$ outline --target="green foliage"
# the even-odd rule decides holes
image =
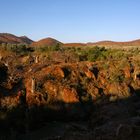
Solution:
[[[7,44],[6,43],[2,43],[1,45],[1,49],[7,50],[6,49]]]
[[[77,49],[76,52],[78,54],[81,61],[94,61],[107,60],[114,59],[112,60],[117,60],[121,59],[125,57],[128,57],[130,55],[129,52],[127,52],[123,50],[119,49],[121,50],[117,49],[106,49],[103,47],[94,46],[96,47],[91,47],[87,46],[89,47],[82,49]],[[136,51],[134,51],[132,52],[136,54]],[[137,53],[138,55],[138,52]]]
[[[79,60],[82,61],[93,61],[108,60],[121,60],[125,58],[136,56],[139,56],[140,52],[140,50],[137,48],[135,48],[127,50],[119,49],[115,48],[111,48],[107,49],[104,47],[100,47],[96,46],[92,47],[90,46],[86,46],[88,47],[72,48],[68,48],[66,49],[72,50],[79,56]]]
[[[102,47],[94,46],[96,47],[81,49],[82,48],[78,49],[80,48],[76,49],[76,52],[79,56],[80,61],[94,61],[104,59],[106,59],[106,55],[105,57],[104,52],[108,51],[103,47]]]
[[[35,51],[26,44],[11,44],[9,43],[5,44],[7,43],[3,43],[2,42],[1,47],[0,49],[3,50],[16,53],[16,54],[20,55],[24,55],[29,54],[29,53]]]
[[[57,51],[61,50],[61,47],[59,43],[53,46],[45,46],[47,45],[36,47],[35,51],[36,50],[38,52],[44,52]]]
[[[105,56],[103,54],[104,51],[106,51],[105,48],[101,48],[97,46],[93,47],[95,48],[90,49],[87,53],[88,54],[87,59],[90,61],[95,61],[100,58],[101,60],[103,58],[104,60]]]
[[[20,45],[14,45],[10,48],[11,50],[12,51],[16,53],[17,54],[22,54],[20,55],[27,53],[27,49],[26,45],[22,44],[18,44]]]

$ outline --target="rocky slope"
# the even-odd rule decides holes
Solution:
[[[36,63],[32,62],[24,67],[14,66],[14,62],[12,61],[8,68],[2,64],[0,67],[0,74],[5,74],[5,79],[1,80],[0,87],[0,105],[1,109],[0,114],[1,132],[6,133],[17,139],[39,139],[72,139],[76,140],[81,139],[93,139],[97,140],[102,139],[112,140],[116,139],[134,139],[138,140],[140,137],[140,108],[139,110],[140,100],[139,93],[140,87],[140,66],[137,60],[128,58],[123,61],[114,60],[105,62],[102,61],[98,62],[79,62],[67,63],[63,62],[59,63],[54,61],[46,60],[43,64],[40,62]],[[23,63],[23,57],[17,59]],[[28,63],[30,58],[29,57],[25,59]],[[48,129],[52,130],[51,133]],[[16,59],[14,57],[10,59]]]

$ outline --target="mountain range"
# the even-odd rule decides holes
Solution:
[[[33,41],[27,37],[25,36],[18,37],[12,34],[6,33],[0,33],[0,43],[6,43],[17,44],[22,43],[31,44]]]
[[[45,38],[38,41],[34,41],[29,38],[25,36],[21,36],[19,37],[15,35],[8,33],[0,33],[0,44],[4,43],[17,44],[23,43],[26,44],[33,46],[41,46],[45,45],[48,46],[52,46],[58,44],[58,43],[62,45],[67,47],[76,46],[97,46],[95,45],[102,46],[140,46],[140,39],[131,41],[123,42],[107,41],[92,42],[86,43],[63,43],[55,39],[48,37],[50,38]]]

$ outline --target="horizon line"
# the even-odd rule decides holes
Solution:
[[[56,37],[52,36],[43,37],[38,39],[31,39],[33,38],[29,35],[24,35],[26,34],[21,35],[17,34],[13,33],[15,34],[7,32],[6,32],[0,32],[0,34],[9,34],[13,35],[17,37],[23,37],[23,36],[27,37],[33,41],[33,42],[37,42],[43,39],[51,38],[63,43],[67,43],[65,44],[70,43],[79,43],[83,44],[92,43],[105,42],[103,41],[114,42],[128,42],[140,40],[140,36],[139,38],[124,40],[118,40],[104,39],[100,39],[88,41],[84,42],[86,41],[75,41],[77,42],[73,41],[72,42],[66,41],[61,41],[61,39],[57,39]]]

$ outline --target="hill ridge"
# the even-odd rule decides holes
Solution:
[[[30,44],[33,42],[32,40],[25,36],[18,37],[18,36],[8,33],[0,33],[0,43],[6,43],[17,44],[21,43]]]
[[[20,36],[20,37],[10,33],[0,33],[0,44],[3,43],[19,44],[20,43],[31,44],[31,46],[53,46],[57,44],[60,44],[67,47],[73,47],[78,46],[76,47],[83,46],[97,46],[95,45],[100,46],[140,46],[140,39],[133,40],[129,41],[118,41],[106,40],[94,42],[80,43],[82,42],[73,43],[75,42],[65,43],[61,42],[56,39],[52,38],[53,37],[48,37],[41,39],[37,41],[34,41],[29,38],[28,37],[24,35],[25,36]]]

